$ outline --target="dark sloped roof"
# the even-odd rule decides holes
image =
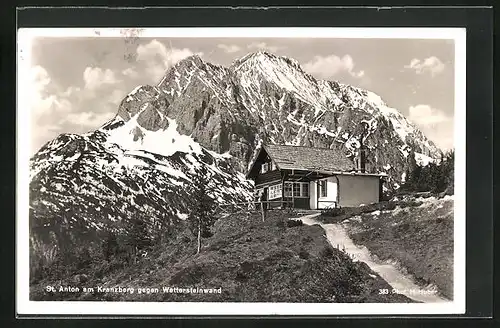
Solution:
[[[275,162],[280,169],[290,169],[314,171],[350,171],[356,169],[355,164],[342,153],[342,151],[323,148],[315,148],[298,146],[280,145],[265,145],[264,147],[268,154]]]

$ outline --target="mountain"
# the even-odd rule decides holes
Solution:
[[[334,148],[351,158],[357,154],[361,134],[365,125],[364,145],[368,147],[367,164],[371,171],[386,171],[390,177],[388,188],[397,188],[410,164],[409,153],[419,161],[428,161],[441,157],[441,151],[398,111],[387,106],[380,97],[371,92],[333,81],[318,80],[305,72],[295,60],[263,52],[249,54],[235,61],[228,67],[207,63],[197,56],[188,57],[171,68],[156,86],[140,85],[123,99],[114,118],[96,130],[83,135],[63,134],[43,146],[30,161],[30,221],[32,232],[32,247],[42,247],[46,240],[59,243],[66,238],[75,239],[77,232],[93,233],[110,229],[120,229],[120,223],[140,214],[152,224],[172,224],[186,217],[189,195],[186,187],[200,166],[207,166],[214,175],[213,182],[219,189],[213,196],[219,203],[237,203],[251,198],[251,184],[243,178],[254,152],[263,142]]]
[[[127,149],[115,142],[117,135],[112,136],[104,129],[82,135],[64,134],[44,145],[30,161],[30,234],[32,251],[36,254],[44,253],[54,246],[60,247],[98,240],[104,236],[107,231],[124,231],[127,222],[134,218],[139,217],[145,220],[151,230],[156,227],[168,227],[186,218],[188,212],[189,184],[201,166],[206,166],[212,177],[211,182],[218,187],[211,196],[219,203],[227,204],[247,201],[251,195],[250,191],[251,185],[245,179],[243,174],[235,171],[228,160],[228,155],[217,154],[202,147],[187,136],[180,135],[175,132],[175,123],[170,120],[170,129],[162,130],[162,136],[170,141],[168,156],[144,150]]]
[[[126,135],[130,142],[140,149],[147,146],[162,131],[168,128],[169,120],[177,121],[179,133],[191,136],[204,147],[218,153],[227,153],[233,156],[233,163],[240,172],[245,172],[255,150],[263,140],[269,143],[299,145],[337,149],[351,159],[357,155],[361,134],[365,128],[364,144],[368,148],[367,165],[371,171],[386,172],[390,177],[389,189],[397,188],[408,166],[408,155],[414,152],[417,162],[421,163],[440,158],[442,151],[396,109],[390,107],[377,95],[372,92],[333,81],[318,80],[303,70],[295,60],[261,51],[249,54],[234,61],[229,68],[206,62],[196,55],[184,59],[171,68],[156,86],[140,86],[125,98],[120,105],[117,115],[109,127],[118,122],[126,122],[126,128],[118,128],[120,139]],[[156,152],[168,154],[168,150],[155,148]]]

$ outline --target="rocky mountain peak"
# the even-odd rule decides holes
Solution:
[[[275,54],[271,53],[267,51],[262,50],[256,52],[250,53],[240,58],[235,60],[230,67],[231,70],[235,72],[242,69],[251,70],[256,70],[260,69],[262,71],[282,70],[290,69],[300,71],[298,72],[304,73],[299,63],[294,59],[284,56],[279,56]]]
[[[399,181],[407,163],[407,157],[411,150],[428,158],[439,158],[441,151],[414,125],[396,109],[390,107],[376,94],[367,90],[333,81],[318,80],[304,71],[296,60],[259,50],[236,60],[228,67],[212,64],[195,55],[185,58],[172,67],[157,86],[138,86],[121,103],[116,120],[105,126],[111,135],[121,135],[116,140],[131,139],[139,149],[147,144],[166,145],[160,148],[165,152],[165,148],[170,142],[162,139],[162,131],[170,131],[165,135],[178,134],[191,136],[204,147],[218,153],[228,153],[240,171],[244,172],[259,142],[299,145],[337,149],[351,159],[357,155],[362,123],[367,127],[365,144],[369,152],[368,161],[373,170],[387,172],[395,181]]]
[[[174,70],[181,71],[184,69],[189,69],[196,68],[203,69],[206,65],[206,64],[202,58],[197,54],[193,54],[177,62],[172,68]]]

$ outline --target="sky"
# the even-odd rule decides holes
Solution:
[[[29,68],[29,87],[31,134],[31,154],[35,153],[44,144],[62,133],[83,133],[96,129],[114,116],[122,99],[138,85],[156,84],[170,67],[180,60],[193,54],[199,54],[205,61],[227,66],[247,53],[262,50],[296,59],[305,71],[320,79],[334,80],[372,91],[381,96],[388,106],[396,108],[421,129],[424,134],[444,150],[453,148],[454,90],[455,73],[454,68],[454,39],[427,39],[313,38],[256,38],[188,37],[129,37],[104,38],[100,37],[35,37],[31,42],[31,64]]]

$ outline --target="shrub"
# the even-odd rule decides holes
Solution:
[[[324,216],[333,217],[345,214],[345,210],[341,208],[337,208],[331,207],[333,208],[329,208],[323,209],[321,211],[321,215]]]
[[[292,227],[301,226],[303,225],[303,221],[301,220],[295,220],[291,219],[286,222],[287,227]]]

